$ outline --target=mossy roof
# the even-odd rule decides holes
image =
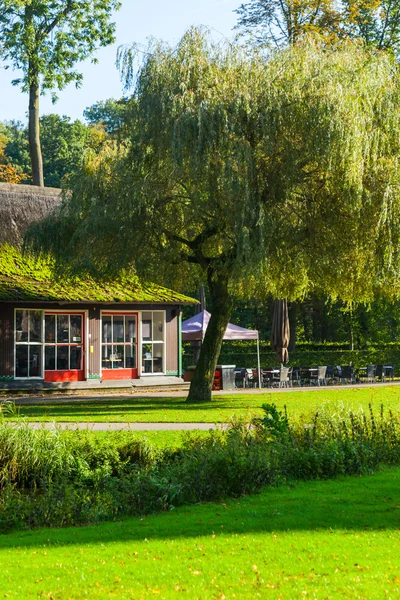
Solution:
[[[108,281],[100,281],[90,276],[61,278],[56,276],[53,262],[48,258],[38,258],[23,254],[15,247],[5,244],[0,247],[0,301],[61,301],[66,302],[133,303],[158,303],[179,304],[196,303],[197,301],[184,295],[154,284],[141,282],[135,275],[122,275],[118,280]]]

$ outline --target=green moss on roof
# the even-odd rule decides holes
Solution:
[[[137,276],[124,276],[117,280],[112,281],[100,281],[86,275],[84,278],[70,277],[62,279],[56,276],[53,262],[50,258],[44,257],[37,258],[23,254],[17,249],[7,244],[0,245],[0,301],[20,301],[39,300],[74,302],[107,302],[111,303],[126,302],[170,303],[177,304],[198,302],[191,298],[163,287],[150,283],[140,282]]]

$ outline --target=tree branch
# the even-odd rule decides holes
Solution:
[[[60,12],[56,16],[50,23],[41,30],[39,28],[39,37],[46,37],[58,24],[62,18],[67,16],[71,12],[72,12],[75,6],[74,0],[67,0],[67,4],[65,8]],[[46,20],[44,24],[46,26]]]

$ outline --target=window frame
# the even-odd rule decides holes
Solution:
[[[139,369],[140,377],[159,376],[165,376],[166,372],[166,351],[167,347],[166,336],[167,332],[166,325],[166,309],[145,309],[140,312],[140,365]],[[154,346],[156,344],[163,344],[162,368],[162,372],[154,372],[152,362],[152,372],[144,372],[143,355],[143,346],[148,345]],[[154,319],[153,317],[154,313],[161,313],[163,317],[162,319],[163,331],[163,340],[154,340]],[[151,340],[143,339],[143,323],[148,321],[148,319],[142,317],[151,312]]]
[[[13,333],[14,367],[14,380],[44,380],[44,352],[43,348],[44,346],[43,342],[44,336],[44,309],[38,308],[16,307],[14,309],[14,329]],[[29,339],[30,335],[29,320],[28,321],[28,341],[17,341],[17,327],[16,318],[19,311],[33,312],[37,312],[41,313],[41,341],[30,342]],[[41,375],[35,376],[29,376],[29,346],[41,346]],[[23,346],[28,348],[28,376],[16,376],[17,368],[17,346]]]
[[[99,338],[100,342],[99,361],[99,373],[103,374],[103,371],[108,374],[112,373],[116,373],[124,371],[139,371],[138,361],[139,357],[140,337],[140,317],[139,319],[140,312],[132,310],[100,310],[100,333]],[[136,319],[136,341],[132,344],[136,346],[136,367],[110,368],[103,368],[103,356],[102,352],[104,346],[131,346],[132,342],[103,342],[103,320],[104,316],[111,317],[117,316],[124,317],[124,338],[125,336],[125,318],[133,315]],[[111,331],[113,336],[113,320],[112,322]]]

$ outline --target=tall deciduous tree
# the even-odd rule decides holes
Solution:
[[[186,280],[191,264],[207,281],[213,310],[189,394],[189,401],[210,400],[214,370],[232,308],[232,294],[251,295],[268,291],[275,297],[297,298],[317,289],[346,301],[371,299],[377,288],[395,296],[400,290],[400,155],[399,84],[396,69],[389,56],[369,54],[349,42],[331,51],[314,43],[296,45],[267,60],[257,54],[230,44],[214,45],[200,30],[190,30],[175,49],[157,42],[148,49],[134,82],[134,100],[130,146],[110,148],[86,163],[57,219],[53,216],[37,239],[56,250],[59,256],[88,256],[101,269],[133,263],[140,275],[158,281],[174,275]]]
[[[85,109],[83,114],[87,122],[91,125],[100,125],[105,128],[106,133],[118,139],[125,137],[130,134],[127,130],[128,119],[129,103],[127,99],[123,98],[118,100],[112,99],[108,99],[104,101],[100,101]]]
[[[398,57],[400,49],[400,3],[396,0],[345,0],[342,4],[342,28],[345,35],[363,40],[365,44],[368,48],[375,48],[392,52]]]
[[[114,41],[115,24],[110,21],[111,13],[120,7],[120,2],[115,0],[2,0],[0,14],[0,57],[14,68],[22,71],[22,76],[14,80],[14,85],[21,85],[23,90],[29,93],[29,143],[32,166],[33,183],[40,186],[44,185],[39,126],[39,100],[40,92],[62,90],[68,83],[73,82],[79,87],[82,80],[82,74],[75,70],[76,64],[90,56],[100,46],[106,46]]]
[[[280,46],[291,45],[302,39],[306,34],[317,33],[331,39],[337,39],[341,17],[334,0],[251,0],[248,2],[240,5],[236,12],[239,18],[236,28],[243,34],[250,36],[253,42],[262,46]]]
[[[375,48],[379,50],[388,50],[398,56],[400,48],[400,4],[398,0],[344,0],[339,3],[329,0],[250,0],[246,3],[241,4],[236,11],[238,15],[238,23],[236,27],[242,34],[249,36],[253,43],[264,46],[283,46],[293,44],[304,38],[305,34],[316,33],[324,36],[326,42],[333,42],[346,37],[363,41],[367,48]]]

